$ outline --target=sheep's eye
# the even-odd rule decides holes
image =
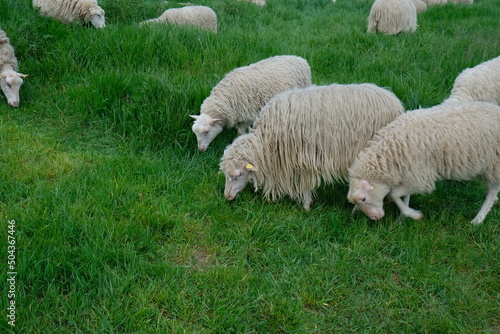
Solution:
[[[361,199],[361,202],[364,202],[362,203],[366,202],[366,197],[365,197]]]
[[[207,129],[206,131],[205,129],[204,134],[207,135],[209,131]]]

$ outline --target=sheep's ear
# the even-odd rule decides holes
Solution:
[[[195,120],[199,118],[201,116],[195,115],[189,115],[191,118],[195,119]]]
[[[366,180],[361,180],[359,184],[360,185],[360,189],[367,191],[373,190],[375,188]]]
[[[0,78],[2,78],[2,74],[0,72]]]
[[[18,73],[18,76],[22,78],[26,78],[28,75],[20,73]]]
[[[212,125],[216,124],[218,122],[222,120],[217,118],[212,118],[211,120],[210,118],[209,124]]]
[[[256,172],[259,170],[253,165],[251,163],[245,162],[244,164],[244,168],[249,171]]]

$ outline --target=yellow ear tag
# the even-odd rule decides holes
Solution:
[[[247,164],[246,167],[246,169],[250,170],[254,168],[255,167],[251,164]]]

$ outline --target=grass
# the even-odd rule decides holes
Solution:
[[[246,2],[205,0],[192,2],[213,7],[219,19],[218,35],[187,27],[156,26],[138,27],[137,22],[158,16],[168,7],[163,1],[145,0],[99,1],[106,12],[107,28],[100,30],[76,24],[65,25],[37,14],[27,0],[0,2],[0,26],[12,40],[23,73],[29,74],[21,90],[21,106],[15,110],[0,97],[0,215],[4,228],[3,254],[7,254],[7,221],[16,221],[16,327],[7,324],[8,287],[1,286],[2,331],[27,333],[500,333],[499,232],[500,211],[496,205],[479,228],[469,224],[481,206],[486,190],[480,179],[467,182],[440,181],[434,194],[412,196],[412,204],[426,215],[423,221],[399,220],[395,206],[386,204],[387,217],[374,223],[359,213],[352,215],[345,184],[319,188],[311,213],[304,212],[300,204],[285,198],[270,204],[248,187],[233,203],[223,197],[224,177],[217,171],[222,151],[233,139],[236,131],[225,131],[215,139],[207,153],[198,153],[189,115],[196,114],[213,86],[230,70],[278,54],[296,54],[309,60],[315,84],[370,82],[392,89],[408,109],[433,106],[447,97],[458,73],[500,54],[500,4],[495,0],[476,0],[473,5],[434,6],[418,16],[419,28],[415,33],[392,36],[366,34],[366,20],[372,1],[269,0],[265,9]],[[6,261],[2,261],[2,272],[8,273]]]

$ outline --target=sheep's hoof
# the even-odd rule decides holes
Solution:
[[[477,226],[481,224],[482,224],[483,220],[484,219],[478,219],[476,218],[472,220],[471,223],[473,225]]]

